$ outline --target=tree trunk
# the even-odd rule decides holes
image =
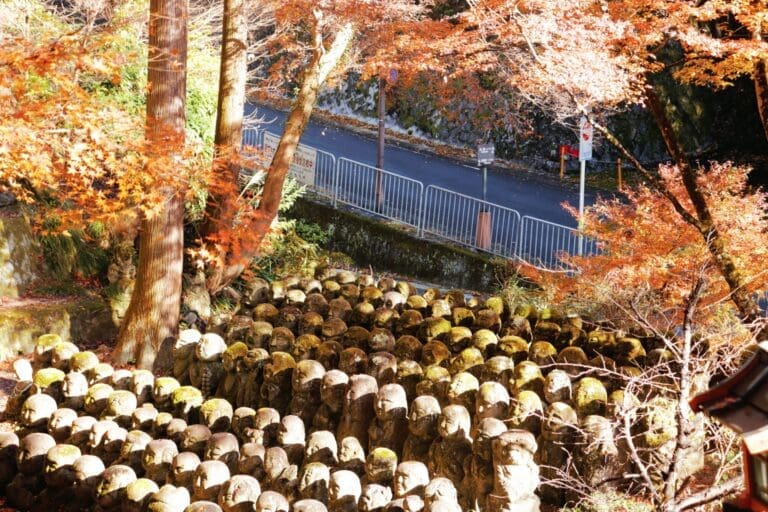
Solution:
[[[237,201],[238,193],[239,157],[242,146],[242,127],[243,123],[247,66],[247,23],[244,0],[225,0],[223,7],[222,45],[215,139],[214,178],[209,186],[205,220],[201,229],[201,240],[214,243],[218,240],[226,239],[225,234],[232,230],[238,208]],[[225,266],[223,258],[219,264],[210,268],[206,286],[209,292],[215,292],[222,287]]]
[[[763,127],[766,139],[768,142],[768,59],[761,59],[756,64],[754,72],[754,84],[755,88],[758,111]]]
[[[301,136],[310,118],[320,87],[330,73],[337,65],[353,36],[353,28],[351,24],[346,25],[339,30],[329,48],[325,47],[322,34],[324,28],[321,12],[314,11],[313,42],[313,54],[303,76],[298,94],[286,121],[284,130],[266,177],[258,208],[250,228],[254,235],[248,247],[244,247],[237,259],[228,261],[221,274],[221,278],[216,287],[208,285],[209,291],[219,289],[237,278],[244,269],[243,261],[250,261],[257,253],[260,243],[267,234],[278,212],[284,182]]]
[[[113,360],[119,364],[134,361],[139,368],[166,366],[171,362],[157,357],[161,344],[177,333],[180,310],[183,246],[184,192],[174,185],[165,185],[162,190],[165,201],[159,214],[141,219],[139,259],[135,288],[119,332]],[[149,26],[148,88],[145,138],[148,144],[149,160],[146,173],[167,172],[183,149],[185,120],[187,30],[188,0],[151,0]]]
[[[731,298],[737,307],[745,323],[751,323],[759,318],[759,309],[756,302],[747,289],[743,276],[738,267],[714,221],[705,196],[698,186],[696,176],[696,171],[691,165],[672,127],[658,98],[651,88],[646,88],[646,104],[659,127],[668,150],[679,170],[686,192],[694,207],[695,219],[693,225],[700,233],[709,250],[716,265],[728,285],[731,292]],[[760,336],[768,334],[765,328]]]

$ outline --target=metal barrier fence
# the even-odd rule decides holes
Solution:
[[[520,259],[541,267],[552,269],[562,269],[566,267],[560,258],[560,254],[567,253],[573,255],[579,254],[588,255],[598,254],[598,248],[595,240],[584,236],[576,229],[529,216],[523,216],[520,228],[520,247],[517,255]]]
[[[350,205],[367,212],[414,227],[419,228],[422,211],[423,191],[424,187],[421,182],[365,164],[342,157],[338,159],[336,173],[334,204],[339,203]]]
[[[431,185],[426,188],[424,203],[425,209],[422,221],[422,231],[427,233],[500,256],[510,258],[517,256],[517,238],[520,225],[520,214],[515,210],[436,186]]]
[[[506,258],[516,258],[544,268],[557,270],[566,268],[560,256],[564,253],[590,255],[599,253],[596,241],[581,235],[577,229],[529,216],[522,216],[515,210],[433,185],[425,188],[422,182],[342,157],[337,159],[333,154],[304,145],[299,146],[315,153],[314,183],[308,186],[314,192],[331,200],[334,207],[341,203],[366,212],[416,228],[418,237],[428,234]],[[243,132],[243,146],[264,149],[265,135],[274,140],[275,134],[258,129],[246,128]],[[249,152],[245,148],[246,160]]]

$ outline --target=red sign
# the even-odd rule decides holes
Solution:
[[[560,156],[569,156],[577,159],[579,155],[579,151],[578,147],[567,145],[560,145]]]

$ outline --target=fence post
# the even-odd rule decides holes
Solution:
[[[332,198],[332,205],[335,210],[337,207],[337,203],[339,183],[339,177],[340,159],[334,159],[334,170],[332,186],[333,191]]]
[[[564,145],[560,145],[560,179],[562,180],[564,176],[565,166],[565,157],[566,149]]]

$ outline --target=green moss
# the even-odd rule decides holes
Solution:
[[[45,334],[38,337],[36,343],[36,348],[39,353],[46,352],[54,349],[56,345],[63,341],[60,335],[51,333]]]
[[[53,368],[43,368],[36,372],[33,378],[33,383],[40,388],[44,389],[55,383],[64,381],[65,375],[63,371]]]
[[[204,402],[201,406],[200,411],[203,416],[207,416],[217,411],[224,411],[231,410],[231,404],[226,400],[219,398],[213,398]]]
[[[243,357],[247,354],[248,347],[245,343],[238,341],[228,347],[225,352],[225,356],[229,357],[233,359],[237,359]]]
[[[184,403],[191,403],[198,402],[202,405],[203,397],[201,391],[193,386],[182,386],[173,391],[171,398],[172,403],[175,407]]]

